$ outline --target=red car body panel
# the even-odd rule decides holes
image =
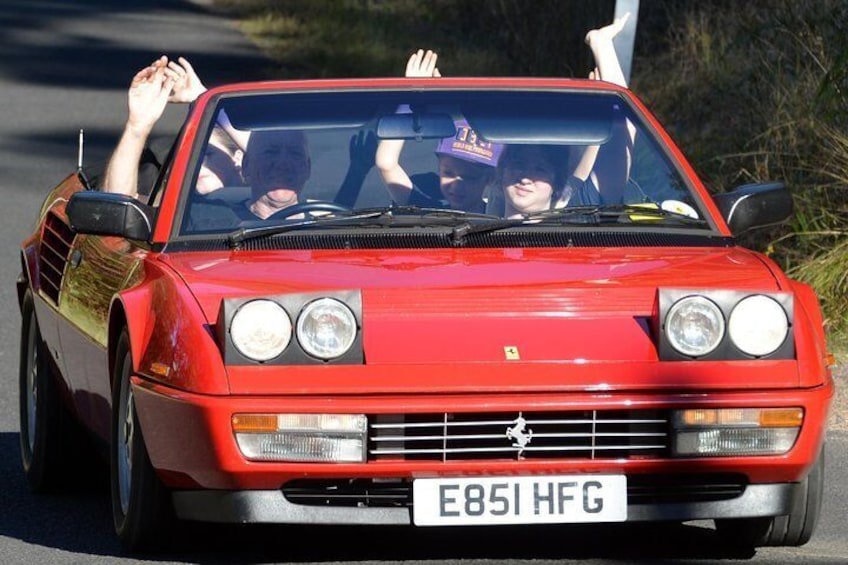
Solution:
[[[173,250],[168,247],[175,236],[194,145],[204,133],[204,113],[222,96],[244,92],[389,88],[433,88],[430,80],[370,79],[358,81],[292,81],[227,86],[211,90],[196,100],[178,140],[149,240],[145,243],[79,234],[68,247],[85,252],[82,261],[102,260],[85,287],[64,278],[61,302],[43,287],[42,257],[48,216],[67,223],[66,202],[82,186],[74,174],[53,191],[41,211],[39,229],[22,243],[23,274],[18,293],[32,292],[44,342],[53,357],[75,414],[93,432],[109,443],[115,344],[123,327],[128,331],[133,362],[133,393],[151,462],[165,486],[174,489],[275,490],[292,479],[414,478],[448,476],[623,473],[630,475],[706,473],[742,473],[751,484],[799,482],[806,476],[821,451],[833,388],[821,312],[813,288],[788,278],[769,257],[737,246],[440,248],[436,249]],[[804,423],[793,449],[780,456],[687,457],[636,457],[629,459],[498,459],[447,461],[382,460],[356,464],[250,462],[240,453],[231,424],[234,413],[280,413],[403,414],[712,408],[803,407]],[[291,364],[224,363],[221,320],[224,300],[349,290],[360,292],[362,363]],[[700,292],[792,293],[794,357],[771,359],[667,360],[659,352],[659,290],[668,286]],[[521,88],[590,89],[621,94],[643,115],[699,195],[719,237],[732,235],[718,208],[678,148],[647,109],[627,91],[605,83],[547,79],[521,79]],[[516,79],[443,79],[438,88],[516,89]]]

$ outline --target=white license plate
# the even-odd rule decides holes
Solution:
[[[419,526],[431,526],[507,524],[558,523],[619,522],[627,520],[626,476],[622,475],[560,475],[546,476],[416,479],[413,483],[413,522]]]

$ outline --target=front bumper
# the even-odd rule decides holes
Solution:
[[[231,491],[175,491],[172,496],[176,513],[181,519],[224,523],[266,523],[352,525],[412,525],[412,507],[359,507],[302,505],[290,502],[281,490]],[[705,519],[769,517],[788,514],[798,483],[748,485],[741,495],[728,499],[710,501],[628,504],[627,522],[681,521]]]
[[[132,381],[137,411],[151,461],[165,485],[173,490],[276,491],[294,479],[339,480],[407,480],[416,478],[472,475],[573,474],[611,473],[640,478],[655,475],[732,474],[743,476],[745,485],[793,483],[802,480],[816,459],[822,445],[833,386],[787,390],[651,394],[647,393],[514,393],[508,394],[323,396],[319,395],[285,396],[215,396],[191,394],[135,377]],[[358,413],[380,416],[402,413],[413,415],[438,413],[572,411],[668,410],[695,407],[775,407],[798,406],[804,408],[805,420],[793,449],[784,455],[686,458],[676,458],[665,455],[637,454],[627,457],[550,456],[451,460],[422,460],[391,456],[362,463],[289,463],[248,461],[240,452],[232,430],[232,414],[251,412],[290,413]]]

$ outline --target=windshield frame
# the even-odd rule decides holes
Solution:
[[[427,97],[431,92],[456,93],[466,96],[486,95],[490,93],[505,95],[528,93],[547,93],[553,96],[583,95],[613,97],[625,106],[627,113],[637,120],[637,130],[650,134],[645,136],[653,151],[679,180],[688,193],[701,217],[707,224],[706,228],[700,230],[704,235],[715,236],[722,233],[713,216],[712,203],[707,203],[702,190],[697,187],[690,176],[694,174],[687,162],[681,162],[675,146],[669,146],[670,139],[665,132],[655,127],[655,119],[644,111],[644,107],[616,90],[579,87],[535,87],[521,88],[456,86],[444,87],[435,87],[413,91],[416,96]],[[193,130],[194,138],[188,157],[184,176],[180,185],[180,192],[169,235],[169,241],[226,240],[231,231],[223,227],[220,232],[184,233],[183,226],[190,198],[203,157],[208,135],[221,104],[233,99],[241,99],[249,102],[252,97],[286,96],[291,95],[324,97],[368,94],[404,97],[413,93],[409,88],[389,87],[376,89],[363,87],[344,89],[270,89],[212,92],[205,104]],[[599,225],[592,228],[600,230],[621,228]],[[301,235],[313,230],[300,231]]]

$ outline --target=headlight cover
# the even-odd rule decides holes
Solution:
[[[333,298],[321,298],[307,304],[298,317],[296,333],[298,341],[306,353],[319,359],[328,360],[337,358],[345,354],[353,344],[357,333],[357,326],[356,319],[352,311],[343,303]]]
[[[665,332],[672,347],[682,354],[694,357],[704,356],[716,349],[724,336],[725,330],[724,317],[719,307],[712,301],[702,295],[693,295],[682,298],[669,309],[665,322]]]
[[[282,366],[328,364],[364,364],[362,328],[362,302],[361,291],[356,289],[341,289],[246,297],[223,297],[215,326],[215,331],[225,365],[243,366],[259,364]],[[268,339],[269,345],[261,351],[254,350],[256,342]],[[267,332],[284,331],[277,342]],[[260,317],[270,314],[273,320]]]
[[[289,317],[285,310],[274,301],[263,299],[257,299],[242,304],[235,313],[232,318],[229,329],[232,342],[238,351],[243,355],[253,360],[263,362],[273,359],[281,354],[289,344],[292,334],[292,325]]]
[[[663,361],[702,361],[763,359],[776,360],[796,359],[794,331],[792,327],[794,316],[794,293],[783,291],[759,291],[747,289],[707,288],[666,288],[658,288],[653,325],[659,359]]]
[[[784,309],[773,299],[764,295],[752,295],[741,300],[734,308],[730,315],[728,325],[728,333],[735,346],[747,354],[756,357],[761,357],[776,351],[784,341],[790,328]]]

